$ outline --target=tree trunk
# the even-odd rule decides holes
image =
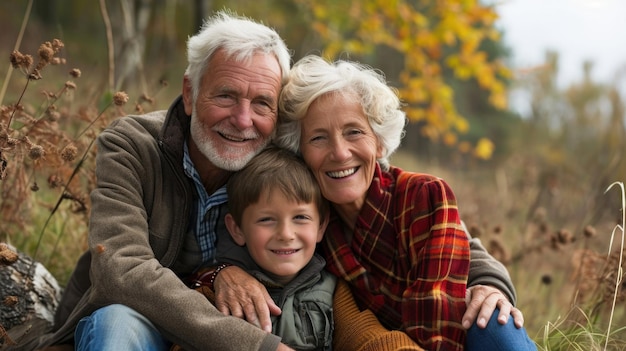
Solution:
[[[137,85],[141,92],[147,93],[147,88],[143,68],[143,62],[146,43],[146,33],[151,17],[153,0],[141,0],[137,1],[125,0],[119,0],[119,8],[114,7],[112,10],[113,15],[111,18],[114,30],[118,30],[114,37],[116,44],[115,90],[126,90],[133,84],[138,83]]]
[[[51,328],[53,324],[55,311],[61,298],[62,290],[57,281],[45,267],[28,256],[3,243],[0,243],[0,351],[26,338],[32,338],[34,334],[42,334]]]

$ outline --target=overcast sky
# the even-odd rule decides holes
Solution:
[[[594,61],[593,77],[604,82],[610,82],[619,69],[626,69],[626,0],[495,0],[496,10],[500,16],[497,26],[504,30],[504,41],[513,51],[513,68],[527,68],[543,63],[547,48],[559,52],[559,83],[563,85],[582,77],[582,65],[585,60]]]

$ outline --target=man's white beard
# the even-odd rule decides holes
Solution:
[[[201,153],[214,165],[219,168],[229,171],[237,171],[244,167],[248,162],[268,144],[271,138],[267,138],[263,143],[253,150],[248,150],[245,148],[231,148],[218,145],[215,139],[209,137],[205,131],[204,126],[197,116],[195,104],[193,105],[191,118],[190,131],[192,139]]]

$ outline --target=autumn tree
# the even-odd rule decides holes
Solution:
[[[311,13],[313,26],[326,43],[323,53],[326,57],[333,59],[348,53],[365,57],[382,48],[393,50],[401,56],[398,90],[401,98],[406,104],[406,112],[410,121],[421,122],[421,133],[429,139],[471,151],[479,158],[489,158],[494,146],[488,139],[481,139],[469,150],[467,144],[458,143],[458,135],[466,133],[469,127],[467,119],[460,115],[454,103],[454,91],[444,78],[444,71],[449,70],[459,79],[474,79],[481,88],[489,92],[488,101],[494,106],[502,109],[507,106],[506,80],[510,77],[510,71],[500,60],[489,57],[480,47],[484,41],[499,41],[500,34],[494,25],[497,15],[493,7],[483,5],[477,0],[447,0],[431,1],[381,0],[345,1],[323,0],[316,1],[296,0],[305,11]]]

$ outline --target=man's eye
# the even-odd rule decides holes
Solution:
[[[258,101],[253,104],[254,111],[258,114],[263,115],[271,113],[275,110],[273,106],[267,102],[263,101]]]
[[[218,105],[223,106],[230,106],[235,104],[236,103],[236,99],[235,97],[231,95],[224,94],[222,95],[216,95],[214,99]]]

